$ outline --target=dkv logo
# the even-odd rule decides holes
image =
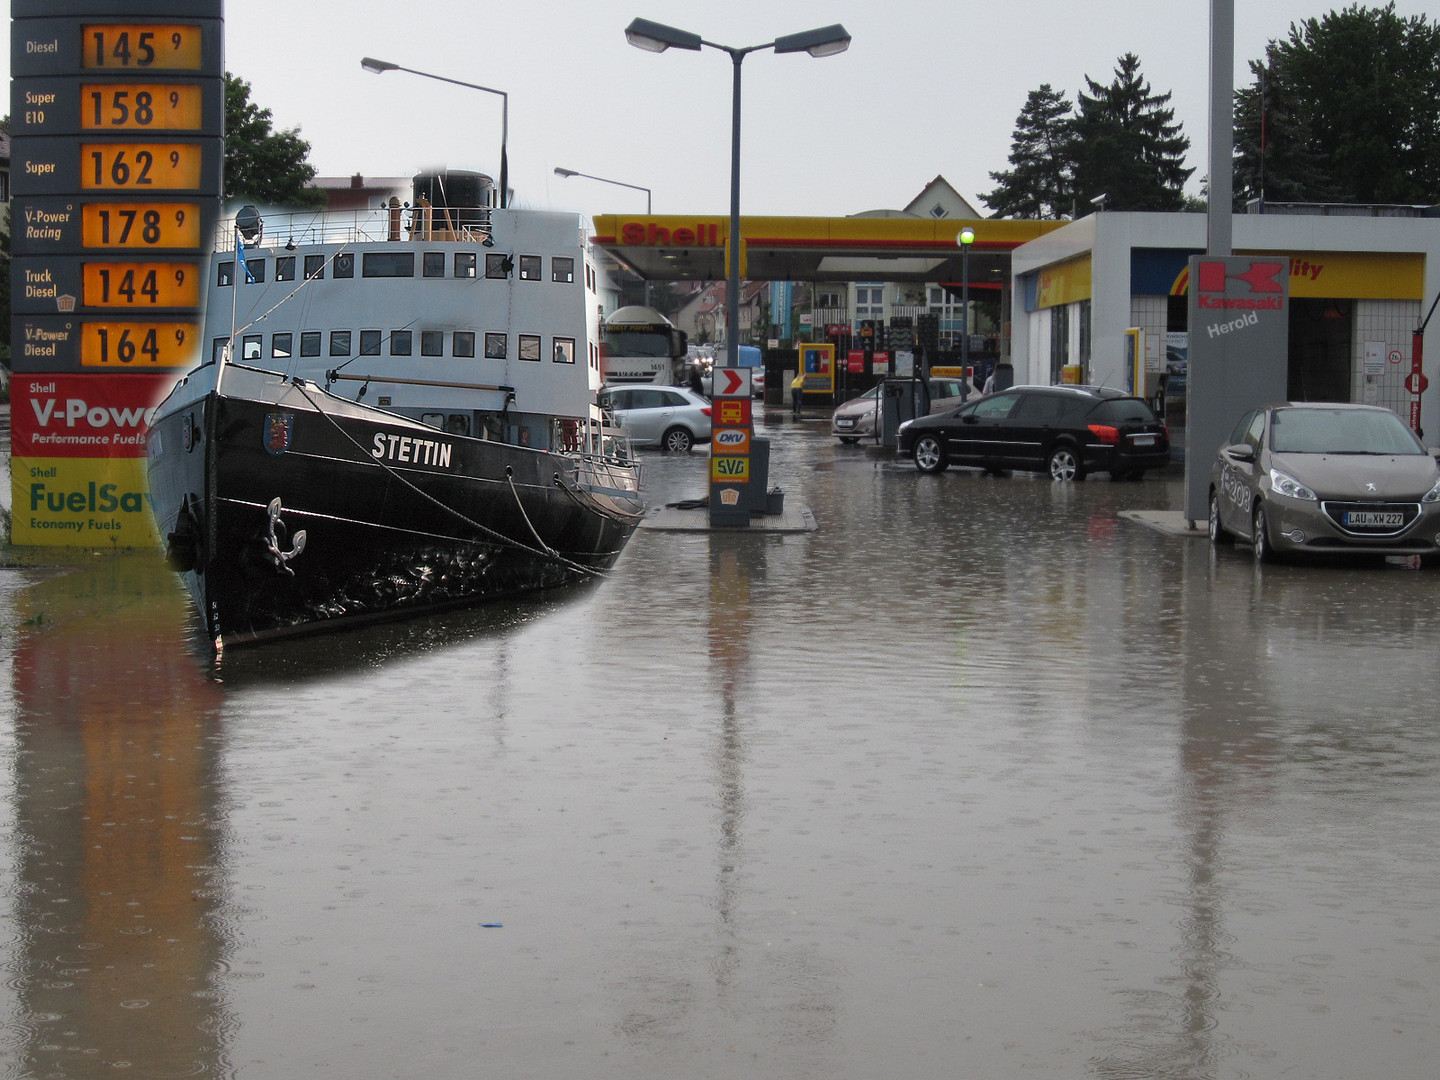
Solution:
[[[715,433],[714,440],[718,446],[729,448],[736,448],[744,446],[748,441],[748,433],[740,429],[724,429]]]

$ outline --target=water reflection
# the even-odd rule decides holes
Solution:
[[[4,1057],[13,1075],[85,1078],[112,1069],[155,1078],[226,1074],[226,1033],[232,1023],[214,977],[224,964],[228,943],[215,937],[212,920],[223,878],[224,827],[216,824],[217,691],[197,670],[186,648],[186,613],[173,575],[154,558],[107,557],[64,573],[40,575],[12,595],[19,630],[10,655],[14,742],[11,754],[14,861],[10,923],[21,931],[11,945],[8,985],[13,1013],[6,1029]]]

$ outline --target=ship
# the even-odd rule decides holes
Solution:
[[[147,440],[147,477],[158,531],[215,649],[489,602],[595,579],[611,569],[645,512],[640,461],[597,401],[601,385],[598,278],[578,215],[498,207],[486,174],[451,171],[416,176],[409,199],[346,212],[262,212],[249,205],[219,224],[205,294],[201,356],[156,407]]]

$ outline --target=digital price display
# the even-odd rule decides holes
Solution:
[[[157,262],[87,262],[82,265],[82,302],[86,307],[139,309],[196,308],[199,302],[199,271],[196,263]]]
[[[198,71],[202,64],[202,33],[198,25],[93,24],[82,27],[82,65],[85,69]]]
[[[128,190],[142,188],[153,190],[193,190],[201,184],[202,152],[199,145],[191,143],[147,143],[111,142],[102,144],[86,143],[80,147],[82,190]]]
[[[196,361],[195,346],[199,333],[198,324],[186,322],[104,322],[88,321],[82,324],[80,362],[82,367],[114,370],[182,367]]]
[[[86,131],[145,131],[149,130],[198,131],[202,125],[202,88],[196,84],[149,84],[129,83],[87,84],[81,84],[81,128]]]
[[[83,247],[87,249],[199,249],[201,233],[200,207],[194,203],[129,202],[125,203],[92,203],[82,207],[81,235]]]

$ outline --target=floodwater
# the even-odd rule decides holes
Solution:
[[[1071,485],[954,471],[935,477],[771,413],[772,477],[821,527],[808,535],[638,534],[608,581],[526,605],[206,657],[177,584],[152,556],[94,556],[61,571],[0,571],[0,655],[9,689],[0,726],[0,1078],[144,1077],[699,1080],[1400,1078],[1431,1075],[1440,1045],[1440,685],[1440,576],[1396,564],[1255,568],[1244,546],[1225,552],[1118,517],[1121,510],[1180,508],[1180,477]],[[650,459],[653,501],[704,495],[704,454]]]

